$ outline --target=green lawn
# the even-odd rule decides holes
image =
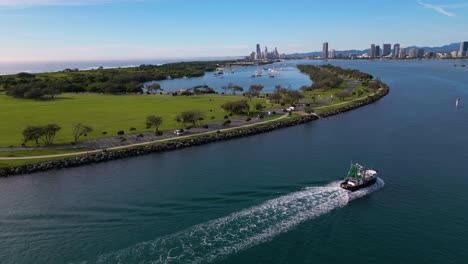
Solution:
[[[74,149],[63,149],[57,150],[53,149],[33,150],[12,151],[6,152],[0,152],[0,157],[17,157],[38,156],[49,155],[62,154],[78,152],[83,151],[85,150],[78,148]]]
[[[56,137],[55,143],[68,143],[72,141],[72,125],[76,123],[83,123],[93,127],[95,131],[88,135],[88,139],[92,138],[103,137],[103,132],[108,132],[107,136],[116,136],[118,131],[122,130],[126,133],[135,133],[147,131],[145,123],[146,115],[158,115],[163,117],[163,124],[160,130],[171,130],[182,126],[174,120],[180,112],[190,110],[201,110],[205,115],[205,123],[214,120],[222,120],[226,113],[220,107],[223,103],[244,99],[244,96],[228,96],[216,95],[187,97],[183,96],[153,95],[127,95],[123,96],[113,95],[85,94],[64,94],[51,101],[39,101],[23,99],[16,99],[0,94],[0,147],[19,146],[22,142],[22,130],[29,125],[43,125],[54,122],[62,127]],[[264,104],[265,99],[253,99],[251,103],[252,109],[254,104],[259,102]],[[131,127],[136,127],[136,131],[130,132]]]

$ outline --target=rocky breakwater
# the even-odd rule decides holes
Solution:
[[[264,133],[278,129],[294,126],[318,119],[316,116],[303,116],[303,117],[280,121],[269,124],[261,125],[254,127],[225,132],[221,132],[185,139],[175,140],[171,142],[131,148],[113,151],[103,151],[99,153],[76,157],[25,165],[0,169],[0,176],[6,177],[14,175],[27,174],[50,170],[68,168],[121,159],[154,153],[163,152],[186,148],[222,141]]]

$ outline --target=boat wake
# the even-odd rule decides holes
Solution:
[[[383,187],[384,181],[378,178],[377,183],[371,186],[352,193],[339,187],[339,181],[322,187],[313,187],[264,202],[263,204],[214,220],[194,226],[186,230],[151,241],[143,242],[122,250],[100,256],[95,262],[100,263],[204,263],[211,262],[271,239],[279,234],[290,230],[301,223],[327,213],[336,208],[343,207],[353,200],[369,194]]]

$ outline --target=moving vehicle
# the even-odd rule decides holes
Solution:
[[[357,163],[352,164],[347,176],[341,184],[340,183],[341,188],[354,192],[362,188],[370,186],[376,183],[377,177],[378,172],[374,170],[368,169],[361,165]]]

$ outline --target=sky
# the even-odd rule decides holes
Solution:
[[[266,1],[262,0],[231,0],[227,1],[213,0],[0,0],[0,62],[67,61],[186,58],[228,56],[245,56],[254,50],[257,43],[270,48],[278,47],[281,53],[320,51],[323,42],[328,41],[330,47],[337,50],[369,48],[370,43],[399,43],[403,46],[438,46],[468,40],[468,0],[337,0],[333,1],[311,0]]]

